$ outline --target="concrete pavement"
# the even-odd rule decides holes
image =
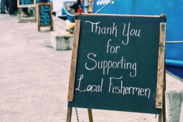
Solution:
[[[56,51],[51,47],[50,42],[50,33],[49,28],[41,28],[41,32],[37,32],[37,23],[18,23],[18,18],[7,15],[0,14],[0,122],[65,122],[67,110],[67,94],[69,77],[70,67],[71,51]],[[146,114],[123,112],[111,111],[97,110],[93,110],[93,114],[94,122],[157,122],[158,120],[154,115],[150,114]],[[183,82],[182,82],[168,74],[166,75],[167,83],[167,90],[179,90],[183,89]],[[88,122],[88,117],[87,110],[78,108],[79,118],[80,122]],[[74,109],[73,110],[72,122],[76,122],[76,115]]]

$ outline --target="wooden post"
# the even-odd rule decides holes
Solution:
[[[70,75],[69,85],[68,96],[68,101],[73,101],[74,91],[75,77],[76,69],[77,59],[78,49],[79,39],[80,29],[80,25],[81,21],[80,20],[76,20],[75,23],[76,23],[74,31],[74,39],[73,43],[72,56],[71,62]]]
[[[18,21],[22,20],[21,19],[21,11],[19,7],[18,9]]]
[[[165,37],[166,27],[166,23],[160,23],[160,32],[159,47],[159,51],[158,64],[158,68],[157,81],[157,85],[156,100],[156,108],[162,109],[162,104],[163,98],[162,100],[163,96],[162,98],[163,94],[163,90],[164,82],[163,83],[164,77],[164,70],[165,70],[164,68],[165,64],[164,66],[165,62]]]
[[[38,31],[40,31],[40,13],[39,15],[40,11],[40,8],[39,7],[41,6],[37,5],[37,9],[38,13],[37,12],[38,19],[37,17],[38,27]]]
[[[76,22],[76,24],[74,32],[74,39],[73,43],[72,56],[71,62],[70,77],[69,84],[68,97],[68,101],[73,101],[74,88],[75,80],[75,75],[76,67],[77,57],[78,45],[79,41],[80,27],[80,22],[81,22],[80,20],[76,20],[75,24]],[[66,122],[71,122],[72,108],[73,107],[68,107],[67,113],[67,117]]]
[[[51,21],[52,19],[51,24],[50,30],[53,31],[53,23],[52,16],[52,12],[53,6],[51,6],[51,14],[50,12],[51,16]]]
[[[38,24],[38,31],[40,31],[40,26]]]
[[[53,31],[53,22],[52,20],[50,30]]]
[[[158,122],[166,122],[165,103],[165,99],[166,83],[166,78],[165,57],[165,39],[166,27],[166,23],[160,23],[160,32],[159,45],[159,49],[158,66],[157,82],[157,86],[156,101],[156,108],[162,109],[161,112],[160,116],[159,114],[159,118]],[[162,18],[163,16],[166,20],[166,15],[161,15]]]
[[[92,110],[90,109],[88,109],[89,122],[93,122]]]
[[[51,5],[50,10],[51,23],[50,30],[53,31],[53,26],[52,13],[53,5]]]
[[[165,102],[165,98],[166,84],[166,70],[164,70],[164,79],[163,84],[164,82],[163,91],[163,96],[162,107],[162,111],[160,115],[159,116],[159,121],[157,122],[166,122],[166,113]],[[164,65],[164,69],[167,69],[165,67]]]
[[[67,114],[66,122],[71,122],[72,111],[72,107],[68,107]]]

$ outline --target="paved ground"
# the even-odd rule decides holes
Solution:
[[[50,47],[50,33],[49,28],[40,28],[43,30],[40,32],[37,31],[37,23],[18,23],[18,18],[0,14],[0,122],[65,122],[66,115],[67,111],[67,93],[69,77],[70,67],[71,51],[56,51]],[[149,114],[130,113],[126,112],[120,112],[97,110],[93,110],[94,122],[157,122],[157,118],[155,118],[155,115]],[[167,74],[166,76],[167,80],[167,90],[183,90],[183,82]],[[80,122],[88,122],[87,110],[85,109],[78,109],[79,118]],[[72,118],[73,122],[76,122],[76,114],[73,108],[73,114]]]

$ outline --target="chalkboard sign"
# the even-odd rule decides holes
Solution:
[[[76,41],[73,46],[77,49],[73,50],[70,80],[68,98],[68,107],[75,107],[99,109],[113,110],[146,113],[160,114],[161,110],[156,108],[156,98],[158,66],[159,41],[160,39],[160,23],[164,23],[166,22],[165,18],[158,16],[128,16],[106,15],[78,15],[76,19],[81,21],[80,26],[80,32],[79,37],[76,37],[74,41],[78,40],[78,49]],[[76,68],[72,67],[73,63],[76,63]],[[74,90],[73,99],[72,98],[72,89]],[[76,70],[75,75],[73,76],[74,69]],[[71,87],[75,82],[74,88]],[[71,81],[74,80],[74,83]]]
[[[52,3],[39,3],[38,6],[38,28],[39,32],[40,30],[41,25],[43,27],[51,27],[51,31],[53,27],[52,20]]]
[[[36,5],[36,0],[18,0],[18,6],[19,8],[30,7],[35,7]]]

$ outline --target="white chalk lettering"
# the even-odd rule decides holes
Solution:
[[[109,42],[113,40],[109,39],[107,43],[107,47],[106,45],[107,49],[107,53],[106,51],[107,54],[109,52],[109,48],[110,46],[110,53],[117,53],[118,48],[120,48],[120,46],[116,46],[116,47],[109,45]]]
[[[97,35],[103,34],[107,34],[112,35],[113,33],[116,38],[117,36],[117,27],[114,22],[112,27],[103,27],[99,26],[100,22],[101,21],[97,22],[85,21],[85,23],[90,23],[91,25],[91,32],[93,33],[94,32],[99,34]]]
[[[95,58],[96,56],[97,55],[93,53],[89,53],[87,56],[88,59],[93,61],[95,64],[93,67],[94,68],[88,68],[87,65],[87,61],[85,64],[85,68],[88,70],[92,70],[96,68],[97,64],[97,62],[93,59],[88,56],[93,55]]]
[[[78,86],[75,90],[77,91],[84,92],[88,91],[86,92],[102,92],[103,82],[103,77],[100,84],[101,85],[94,85],[96,84],[92,85],[91,84],[87,85],[86,89],[82,90],[80,89],[81,85],[81,81],[84,77],[83,73],[82,76],[81,74],[79,80],[78,78],[79,82]]]
[[[126,38],[126,41],[122,40],[122,44],[127,45],[129,42],[129,38],[130,36],[141,37],[140,32],[141,34],[141,30],[139,29],[140,30],[134,29],[130,29],[131,25],[131,23],[128,23],[128,29],[126,29],[126,23],[123,23],[124,27],[122,33],[123,36],[126,36],[127,40]],[[125,33],[126,30],[126,35]]]
[[[148,98],[149,100],[150,98],[151,90],[149,88],[145,88],[133,87],[132,86],[128,87],[123,86],[122,76],[118,78],[112,77],[110,77],[110,79],[108,93],[117,94],[122,94],[124,96],[127,94],[132,95],[143,96]],[[115,85],[116,83],[117,81],[119,85],[119,81],[121,84],[121,86],[117,86]]]
[[[81,81],[84,77],[83,73],[82,75],[81,73],[79,80],[78,78],[79,81],[78,88],[74,89],[80,91],[81,92],[85,92],[86,90],[87,89],[83,90],[80,90]]]
[[[89,60],[89,61],[85,63],[85,68],[88,70],[94,70],[95,68],[100,69],[102,69],[103,75],[108,75],[111,68],[112,69],[116,69],[120,68],[126,70],[133,70],[131,71],[130,71],[129,76],[132,77],[136,77],[137,73],[137,63],[135,63],[127,62],[126,59],[124,59],[123,55],[121,59],[122,60],[116,61],[104,61],[106,60],[102,61],[95,61],[97,60],[93,59],[97,57],[97,55],[93,53],[89,53],[87,56],[87,57]],[[88,64],[89,62],[91,66],[89,67],[88,68]],[[92,57],[89,55],[93,55],[94,58],[90,58]]]

